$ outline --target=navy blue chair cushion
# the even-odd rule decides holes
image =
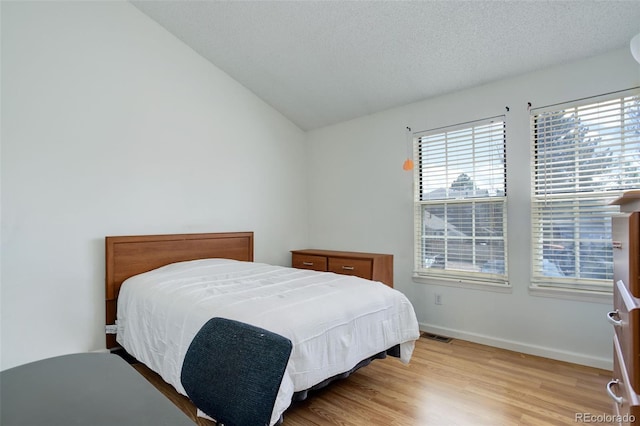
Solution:
[[[292,349],[292,342],[283,336],[249,324],[223,318],[213,318],[206,323],[195,336],[187,351],[181,372],[181,382],[189,398],[200,410],[226,426],[253,426],[268,425],[276,398]]]

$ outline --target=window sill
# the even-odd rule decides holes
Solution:
[[[413,281],[417,283],[452,287],[461,288],[467,288],[471,289],[503,293],[512,293],[512,288],[508,283],[502,284],[487,282],[474,281],[457,278],[429,277],[428,276],[413,274]]]
[[[584,290],[561,288],[542,287],[531,285],[533,286],[529,286],[529,294],[533,296],[554,298],[585,302],[605,304],[611,305],[613,302],[613,294],[609,292],[590,291]]]

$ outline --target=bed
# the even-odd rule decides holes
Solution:
[[[414,310],[405,296],[383,284],[345,275],[289,268],[253,262],[253,232],[106,237],[106,325],[117,324],[117,339],[108,334],[107,347],[112,348],[120,345],[130,354],[156,372],[180,393],[187,395],[180,380],[180,369],[190,343],[203,325],[213,317],[226,318],[259,327],[290,339],[293,347],[273,408],[270,424],[276,424],[293,399],[306,398],[306,391],[323,385],[337,377],[343,377],[373,359],[389,353],[408,364],[419,332]]]

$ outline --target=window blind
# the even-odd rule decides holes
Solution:
[[[635,90],[538,109],[531,110],[532,166],[532,282],[534,286],[559,287],[606,292],[612,291],[613,266],[611,239],[611,216],[618,211],[617,206],[609,206],[610,202],[626,190],[640,188],[640,92]]]
[[[504,116],[414,134],[415,157],[419,161],[415,176],[416,184],[414,217],[416,234],[415,255],[416,274],[420,275],[506,284],[506,188],[505,127]]]

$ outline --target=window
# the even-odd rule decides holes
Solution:
[[[505,131],[504,116],[470,123],[414,134],[415,157],[418,161],[415,173],[415,262],[416,276],[436,277],[467,281],[505,285],[507,281],[506,230],[506,180]]]
[[[611,215],[618,211],[617,206],[609,206],[610,202],[626,190],[640,188],[640,91],[634,90],[604,97],[588,99],[566,104],[531,110],[532,150],[532,283],[534,287],[560,288],[602,292],[612,292],[613,266],[611,236]]]

